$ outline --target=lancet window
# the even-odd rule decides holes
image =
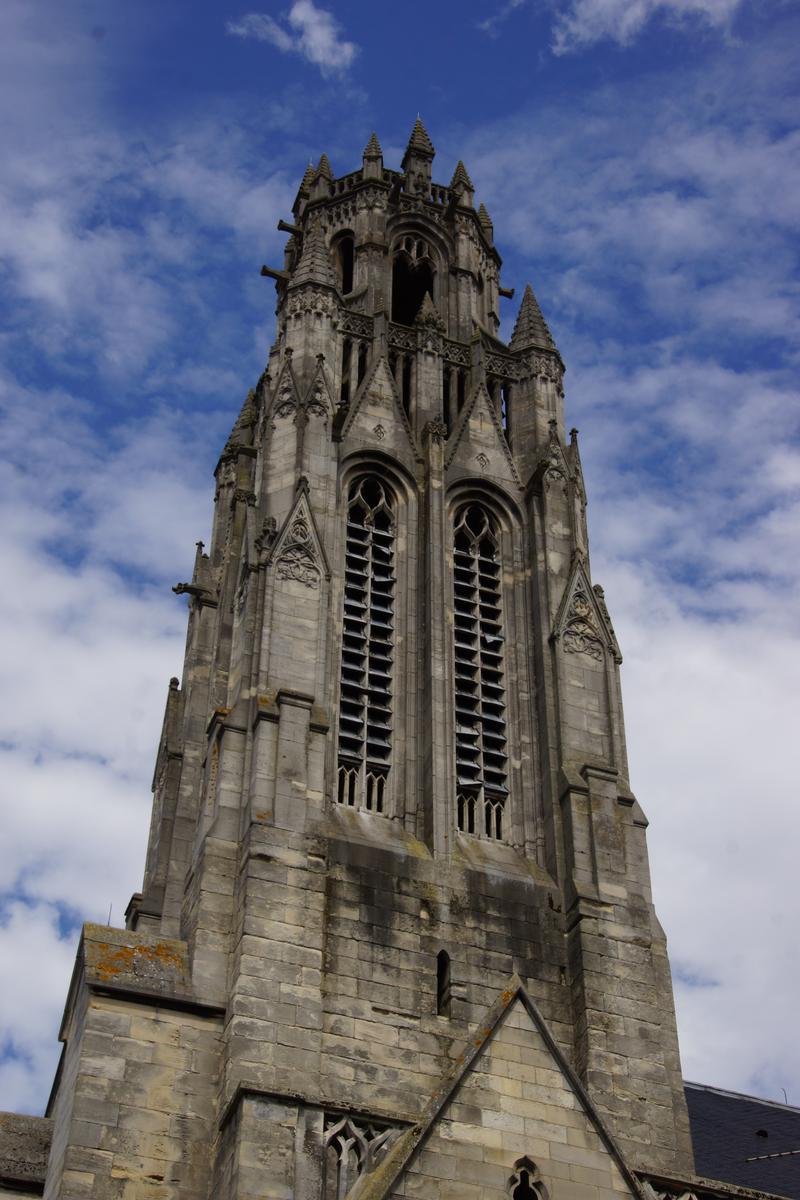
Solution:
[[[501,586],[501,562],[499,532],[495,518],[485,506],[471,501],[457,510],[454,528],[454,632],[455,710],[456,816],[458,830],[499,841],[505,835],[508,769],[506,704],[504,682],[504,641]]]
[[[392,494],[377,477],[368,474],[353,481],[348,497],[340,686],[338,763],[336,799],[340,805],[381,814],[388,814],[392,737],[392,706],[395,576],[395,524]]]

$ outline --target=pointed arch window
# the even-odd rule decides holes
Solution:
[[[499,530],[494,516],[483,504],[471,502],[457,509],[454,525],[454,614],[456,817],[458,830],[498,841],[504,839],[507,824],[506,803],[508,795],[507,721],[504,676],[504,641]]]
[[[343,806],[384,815],[389,811],[389,776],[391,767],[395,576],[395,524],[393,495],[376,476],[365,475],[352,482],[348,496],[340,687],[338,761],[336,801]]]

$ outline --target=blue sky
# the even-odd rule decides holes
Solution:
[[[81,919],[118,920],[141,879],[154,755],[167,681],[180,670],[186,610],[169,588],[190,573],[195,541],[208,534],[215,458],[246,390],[260,374],[272,335],[273,289],[258,273],[262,261],[280,265],[284,219],[306,164],[326,150],[337,174],[356,166],[372,128],[378,132],[387,162],[396,167],[418,111],[438,148],[434,176],[445,183],[461,157],[493,218],[506,287],[532,282],[567,363],[567,420],[579,427],[589,494],[594,580],[603,584],[625,657],[623,681],[634,791],[648,814],[656,903],[670,939],[686,1077],[800,1103],[800,1055],[796,1035],[796,858],[800,821],[796,792],[800,458],[797,397],[800,15],[790,3],[749,0],[502,0],[381,5],[352,0],[244,5],[171,0],[136,4],[7,0],[0,10],[0,129],[5,167],[0,199],[0,552],[3,570],[1,645],[0,965],[11,984],[0,989],[0,1108],[41,1109],[57,1055],[56,1033]],[[504,330],[510,332],[516,305],[504,301]]]

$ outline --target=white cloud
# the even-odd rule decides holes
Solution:
[[[722,29],[727,27],[740,5],[741,0],[572,0],[568,4],[557,7],[554,17],[552,48],[555,54],[560,55],[606,39],[614,41],[624,46],[630,44],[649,21],[658,15],[675,24],[694,25],[700,24]]]
[[[312,0],[294,0],[285,18],[289,30],[265,13],[250,13],[235,21],[229,21],[226,26],[228,34],[268,42],[284,53],[296,53],[320,69],[324,75],[340,73],[349,69],[358,53],[358,45],[342,38],[340,26],[330,11],[315,6]]]

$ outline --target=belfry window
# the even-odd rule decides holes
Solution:
[[[336,801],[343,806],[386,815],[389,807],[388,787],[391,756],[395,576],[394,571],[395,537],[392,496],[379,479],[372,475],[360,477],[351,486],[348,499],[340,687],[338,765]]]
[[[411,236],[407,236],[395,254],[393,262],[392,285],[392,321],[400,324],[412,326],[427,292],[433,300],[434,292],[434,272],[428,246],[422,239]]]
[[[454,531],[454,624],[456,815],[457,828],[463,832],[497,840],[504,838],[507,795],[507,735],[504,678],[504,641],[502,615],[500,546],[496,520],[482,504],[468,503],[457,510]]]
[[[334,242],[335,262],[339,289],[343,296],[353,291],[354,277],[354,239],[352,234],[346,233],[338,237]]]

